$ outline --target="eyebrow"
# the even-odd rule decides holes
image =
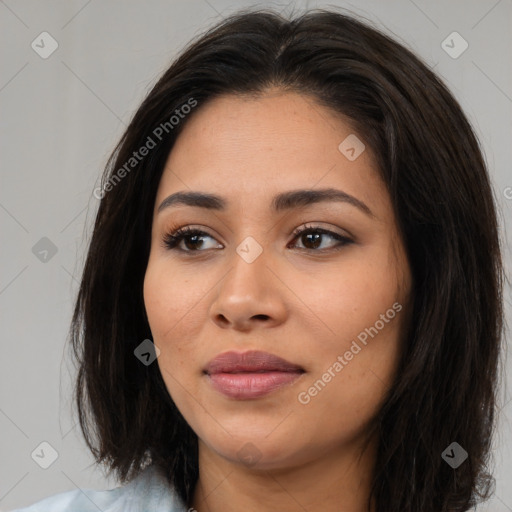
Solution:
[[[277,213],[293,209],[305,207],[314,204],[322,202],[342,202],[352,205],[371,217],[375,217],[371,210],[365,203],[353,196],[343,191],[332,188],[324,188],[326,189],[306,190],[294,190],[280,193],[273,197],[271,204],[271,210]],[[162,201],[158,208],[157,214],[172,206],[182,205],[202,208],[219,211],[225,211],[228,205],[228,201],[217,195],[203,192],[188,191],[184,192],[177,192],[170,195]]]

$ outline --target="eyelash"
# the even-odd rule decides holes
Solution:
[[[205,236],[212,238],[208,233],[194,228],[187,227],[178,228],[170,233],[166,233],[163,238],[163,247],[169,250],[176,250],[185,253],[196,253],[206,252],[206,250],[197,250],[181,249],[177,247],[178,245],[184,238],[196,235]],[[329,236],[340,242],[338,245],[328,249],[313,249],[305,248],[300,250],[316,252],[326,252],[339,250],[345,246],[353,243],[353,240],[339,234],[319,227],[309,226],[305,225],[304,228],[296,228],[292,234],[294,236],[294,240],[300,236],[307,233],[318,233]]]

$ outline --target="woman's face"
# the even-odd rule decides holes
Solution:
[[[370,149],[362,146],[347,123],[314,101],[299,94],[274,91],[258,99],[223,96],[200,107],[187,122],[169,156],[157,193],[153,219],[151,251],[144,282],[144,299],[154,343],[160,351],[157,362],[170,395],[200,441],[200,448],[224,460],[264,469],[292,467],[325,456],[340,456],[358,445],[390,386],[397,366],[410,285],[410,272],[385,185],[380,181]],[[162,203],[177,192],[211,194],[221,198],[193,206],[184,202]],[[185,226],[205,233],[187,235],[172,248],[164,246],[165,235]],[[339,193],[338,200],[319,195],[325,188]],[[215,357],[228,352],[235,353],[216,364],[210,364]],[[291,364],[278,365],[272,358],[272,354]],[[250,359],[248,351],[265,351]],[[304,191],[303,195],[288,197],[288,193]],[[306,234],[293,234],[307,227]]]

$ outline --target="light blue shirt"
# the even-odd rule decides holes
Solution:
[[[105,512],[187,512],[195,509],[188,509],[172,487],[168,483],[163,475],[150,465],[137,477],[126,485],[110,490],[98,491],[85,489],[68,491],[48,497],[25,508],[14,510],[10,512],[96,512],[100,511]]]

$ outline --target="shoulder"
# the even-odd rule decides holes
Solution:
[[[11,512],[96,512],[100,511],[105,512],[140,512],[165,510],[171,512],[187,512],[187,508],[174,490],[170,487],[163,475],[151,466],[143,470],[139,476],[126,485],[110,490],[101,491],[84,489],[79,489],[65,492],[48,497],[25,508],[11,511]]]

